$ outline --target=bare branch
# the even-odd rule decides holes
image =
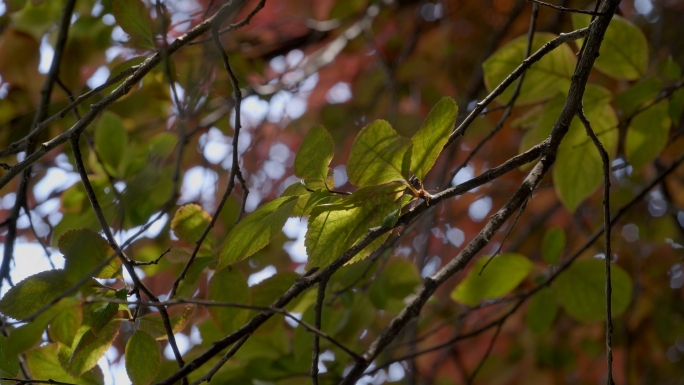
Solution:
[[[603,14],[599,12],[591,11],[587,11],[578,9],[568,8],[551,4],[537,0],[526,0],[527,2],[531,2],[535,4],[551,8],[560,12],[567,12],[574,13],[591,15],[596,16],[602,16]]]
[[[327,278],[320,280],[318,289],[317,298],[315,305],[315,314],[314,327],[320,330],[322,326],[322,314],[323,304],[325,297],[325,292],[327,284]],[[314,334],[312,353],[311,377],[313,385],[319,385],[318,376],[318,372],[320,349],[319,336]]]
[[[210,370],[197,380],[191,383],[190,385],[198,385],[204,382],[210,382],[213,376],[239,349],[249,337],[249,334],[243,337],[234,344],[226,353]]]
[[[486,360],[491,353],[494,344],[501,330],[502,325],[503,323],[503,319],[497,326],[497,328],[488,346],[487,350],[475,369],[468,378],[467,385],[471,385],[474,379],[483,365]]]
[[[156,265],[160,262],[163,257],[171,251],[172,247],[173,246],[169,246],[158,258],[152,261],[144,262],[134,261],[132,260],[131,262],[133,266],[143,266]]]

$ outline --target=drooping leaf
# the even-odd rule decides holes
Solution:
[[[576,56],[566,43],[543,57],[540,61],[532,65],[526,72],[519,96],[516,100],[517,105],[527,104],[550,98],[559,92],[566,93],[569,88],[571,76],[573,75],[576,61]],[[495,88],[512,72],[516,69],[525,58],[525,53],[527,45],[527,36],[521,36],[499,49],[483,63],[485,85],[490,92]],[[546,43],[557,36],[549,33],[535,33],[532,44],[532,53],[538,50]],[[509,86],[498,99],[502,103],[509,103],[515,86]]]
[[[104,326],[118,314],[119,310],[119,304],[113,303],[104,303],[93,311],[90,316],[89,324],[90,324],[93,334],[97,336]],[[114,297],[118,299],[127,300],[128,288],[124,288],[115,292]]]
[[[101,160],[111,167],[113,170],[117,170],[125,151],[128,140],[128,134],[124,127],[122,119],[117,115],[106,110],[98,122],[95,132],[95,147]]]
[[[51,340],[62,343],[70,347],[83,321],[83,310],[81,306],[73,306],[60,311],[50,323],[49,334]]]
[[[575,262],[565,271],[560,274],[556,280],[556,286],[558,298],[568,313],[578,320],[587,322],[605,319],[605,306],[606,302],[605,287],[605,261],[596,259],[580,260]],[[618,265],[612,264],[611,269],[612,299],[612,315],[617,316],[625,310],[631,301],[632,285],[631,279],[628,273]]]
[[[633,118],[627,132],[625,143],[625,154],[631,165],[636,169],[640,169],[660,154],[666,145],[669,134],[671,122],[669,115],[669,106],[667,100],[663,100],[645,110]]]
[[[364,236],[369,228],[381,225],[386,216],[401,207],[401,197],[406,186],[401,183],[395,182],[379,186],[372,186],[360,188],[350,196],[334,204],[317,206],[311,213],[309,217],[305,244],[308,256],[308,261],[311,266],[325,266],[337,258],[345,251]],[[374,250],[366,250],[359,254],[366,256]]]
[[[548,331],[555,319],[558,311],[558,306],[556,292],[554,287],[544,287],[532,296],[526,315],[526,324],[533,333],[540,334]]]
[[[181,240],[190,245],[194,246],[210,223],[212,218],[210,214],[205,211],[197,204],[187,204],[177,210],[171,223],[171,227],[177,237]],[[210,232],[203,242],[203,247],[210,249],[213,247],[213,238]]]
[[[395,131],[387,121],[377,120],[361,130],[356,138],[352,147],[347,166],[348,180],[353,184],[360,187],[378,185],[394,181],[408,181],[408,176],[411,160],[411,151],[412,143],[410,139],[402,137]]]
[[[635,80],[640,78],[646,73],[649,57],[647,40],[643,32],[631,22],[615,14],[607,29],[599,51],[600,56],[596,60],[593,66],[608,76],[616,79]],[[572,18],[574,29],[584,28],[588,26],[591,20],[591,16],[573,13]],[[578,40],[577,44],[582,46],[582,40]]]
[[[161,353],[159,343],[148,334],[140,330],[136,330],[127,342],[125,350],[125,364],[127,373],[133,385],[149,385],[156,376],[161,366]]]
[[[267,245],[281,230],[288,218],[292,214],[298,199],[295,197],[285,197],[275,199],[263,205],[246,217],[237,225],[233,229],[229,234],[220,253],[219,260],[218,271],[231,264],[247,258]]]
[[[559,227],[553,227],[545,232],[542,242],[542,259],[549,264],[554,265],[558,263],[562,252],[565,247],[566,239],[565,231]]]
[[[10,356],[15,356],[24,352],[30,349],[40,341],[43,334],[49,323],[60,313],[72,307],[78,306],[78,301],[73,298],[63,298],[56,304],[52,306],[42,313],[32,321],[13,330],[8,339],[6,346],[6,354]]]
[[[229,268],[218,271],[213,275],[209,284],[208,299],[218,302],[229,302],[250,305],[251,301],[250,289],[244,276],[239,270]],[[209,310],[210,315],[219,328],[226,334],[231,333],[243,325],[247,318],[249,310],[230,307],[211,306]]]
[[[434,106],[418,131],[411,139],[413,145],[411,159],[411,172],[422,182],[428,172],[432,168],[448,139],[450,134],[453,130],[458,112],[458,107],[455,101],[449,97],[444,97]]]
[[[112,12],[117,22],[122,29],[131,36],[134,46],[146,49],[154,49],[155,46],[152,20],[144,3],[140,0],[118,0],[112,2]]]
[[[534,266],[525,256],[514,253],[507,253],[494,257],[482,272],[482,269],[489,259],[489,257],[482,257],[476,261],[465,279],[459,283],[451,294],[451,298],[456,301],[471,306],[476,306],[480,301],[490,299],[501,297],[515,289],[529,273]]]
[[[80,229],[67,231],[59,238],[58,245],[60,251],[66,260],[65,265],[65,272],[66,278],[72,282],[76,282],[89,274],[94,268],[113,255],[114,251],[106,240],[100,234],[88,229]],[[121,278],[120,271],[121,265],[121,261],[118,257],[114,257],[94,278]]]
[[[50,380],[66,383],[75,383],[81,385],[100,385],[104,384],[103,372],[97,366],[76,379],[65,371],[58,359],[59,343],[51,343],[31,350],[26,353],[26,361],[30,371],[34,378],[43,379],[52,379]]]
[[[553,172],[553,178],[556,191],[561,201],[570,211],[574,212],[578,205],[596,191],[602,184],[603,179],[602,162],[600,155],[593,142],[587,135],[584,127],[578,119],[574,119],[571,124],[569,130],[559,148],[557,157]],[[616,114],[609,104],[598,105],[585,104],[585,113],[590,122],[594,132],[602,143],[610,158],[614,157],[617,150],[618,136],[617,126],[618,122]]]
[[[11,356],[6,353],[6,349],[8,340],[5,336],[0,336],[0,376],[5,377],[15,377],[18,375],[20,367],[19,366],[19,362],[17,356]]]
[[[153,337],[158,340],[163,340],[168,338],[164,325],[163,320],[159,312],[154,312],[139,318],[138,330],[142,330]],[[173,333],[181,332],[187,324],[190,318],[194,313],[196,309],[196,305],[192,304],[183,304],[185,305],[172,306],[167,309],[171,326]]]
[[[656,98],[664,86],[663,82],[659,79],[654,77],[649,77],[631,87],[617,96],[616,99],[619,107],[627,117],[635,113],[638,109],[646,103]]]
[[[6,316],[19,320],[28,317],[52,301],[72,285],[66,280],[64,270],[56,269],[42,272],[29,277],[18,283],[7,292],[0,302],[0,311]]]
[[[58,358],[61,365],[70,375],[76,378],[95,367],[98,361],[107,351],[118,334],[121,321],[109,322],[100,332],[96,337],[88,325],[82,325],[76,338],[74,341],[78,341],[73,348],[62,344],[59,344]]]
[[[296,155],[294,163],[294,170],[295,176],[304,179],[311,179],[324,181],[328,174],[328,166],[334,155],[335,146],[332,138],[328,131],[321,125],[312,127],[305,137]]]

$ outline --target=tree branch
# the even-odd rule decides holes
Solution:
[[[322,327],[322,312],[325,296],[325,292],[327,284],[327,278],[320,280],[318,289],[317,298],[315,305],[315,314],[314,327],[320,330]],[[320,350],[319,337],[318,335],[314,335],[312,352],[312,356],[311,377],[313,385],[319,385],[318,377],[319,369],[318,371]]]
[[[249,334],[243,337],[235,343],[217,363],[206,373],[197,380],[191,383],[190,385],[198,385],[205,381],[210,382],[212,378],[219,369],[233,356],[246,341],[249,337]]]
[[[537,0],[526,0],[527,2],[531,2],[543,6],[548,7],[560,12],[567,12],[574,13],[591,15],[596,16],[602,16],[603,14],[599,12],[591,11],[587,11],[578,9],[568,8],[551,4]]]

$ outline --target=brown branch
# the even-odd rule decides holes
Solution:
[[[321,330],[322,326],[322,313],[325,296],[325,292],[327,284],[327,278],[321,280],[318,284],[318,288],[317,299],[315,305],[315,317],[314,324],[315,328]],[[319,336],[314,334],[312,353],[311,377],[313,385],[319,385],[318,377],[319,369],[318,370],[319,363],[320,349]]]
[[[588,136],[590,137],[597,149],[602,160],[604,185],[603,194],[605,241],[605,283],[606,305],[606,344],[607,374],[607,385],[613,385],[612,366],[613,357],[612,356],[612,325],[611,304],[612,296],[611,273],[611,260],[612,256],[611,249],[611,225],[610,202],[610,174],[611,172],[609,155],[600,141],[594,132],[589,121],[585,115],[583,109],[577,110],[577,116],[584,126]]]
[[[249,24],[252,18],[264,7],[266,0],[261,0],[249,14],[245,18],[245,19],[240,22],[236,23],[230,25],[224,29],[219,31],[218,34],[221,35],[228,32],[242,27]],[[210,37],[208,38],[204,39],[188,44],[193,45],[205,43],[211,41],[214,37]],[[207,9],[208,12],[211,3]]]
[[[143,262],[135,261],[132,260],[131,262],[133,266],[143,266],[156,265],[160,262],[163,257],[171,251],[172,247],[173,246],[169,246],[158,258],[152,261]]]
[[[212,378],[216,373],[239,349],[249,337],[249,334],[243,337],[235,343],[217,363],[206,373],[197,380],[191,383],[190,385],[198,385],[205,381],[210,382]]]
[[[488,346],[487,350],[475,369],[468,378],[467,385],[471,385],[474,379],[488,357],[490,355],[495,342],[501,330],[502,325],[503,323],[503,319],[497,326],[497,328]]]
[[[531,2],[537,5],[548,7],[560,12],[567,12],[574,13],[591,15],[596,16],[600,16],[604,15],[600,12],[592,11],[579,10],[581,9],[568,8],[551,4],[537,0],[526,0],[527,2]]]
[[[0,380],[5,381],[10,381],[15,383],[16,384],[40,384],[63,385],[75,385],[77,384],[63,382],[55,381],[51,379],[45,380],[32,380],[12,378],[8,378],[2,377]]]

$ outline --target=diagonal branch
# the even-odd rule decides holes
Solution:
[[[245,335],[233,345],[219,361],[206,373],[197,380],[191,383],[190,385],[198,385],[204,382],[210,382],[212,378],[216,373],[239,349],[249,337],[249,335]]]
[[[596,16],[600,16],[604,15],[601,12],[581,10],[580,9],[568,8],[551,4],[538,0],[525,0],[531,2],[537,5],[548,7],[560,12],[566,12],[584,14]]]

